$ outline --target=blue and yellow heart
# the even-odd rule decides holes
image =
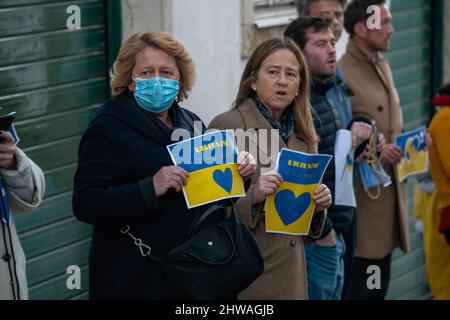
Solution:
[[[243,181],[237,169],[238,165],[236,164],[224,164],[206,168],[189,173],[187,183],[184,188],[187,200],[190,207],[198,206],[198,205],[210,202],[228,197],[241,196],[245,195]]]
[[[407,162],[413,162],[415,159],[417,155],[419,147],[419,139],[416,135],[415,137],[412,137],[408,138],[405,144],[404,154]]]
[[[280,185],[278,192],[274,195],[267,197],[266,215],[266,230],[269,232],[274,232],[294,234],[306,234],[308,233],[315,203],[312,197],[319,184],[301,185],[283,181]]]

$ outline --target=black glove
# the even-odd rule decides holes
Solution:
[[[447,206],[442,210],[441,215],[440,223],[439,228],[439,232],[443,234],[446,239],[447,242],[450,246],[450,206]]]
[[[444,236],[448,244],[450,245],[450,229],[444,231]]]

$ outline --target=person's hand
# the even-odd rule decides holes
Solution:
[[[329,247],[337,246],[336,245],[336,234],[334,229],[331,229],[327,236],[325,238],[317,240],[315,240],[315,244],[322,246]]]
[[[278,190],[279,186],[283,179],[281,175],[275,171],[269,171],[259,176],[257,181],[253,190],[253,204],[259,203],[264,201],[267,196],[273,194]]]
[[[153,182],[155,191],[157,198],[163,195],[167,192],[169,188],[174,188],[178,192],[182,190],[182,188],[186,183],[188,175],[187,171],[180,167],[174,166],[163,166],[153,177]]]
[[[381,153],[381,158],[380,156],[381,163],[384,167],[388,165],[394,165],[399,164],[403,157],[402,152],[402,151],[399,147],[393,144],[386,144]]]
[[[332,197],[330,189],[326,186],[327,185],[322,184],[318,186],[318,187],[314,193],[313,199],[316,201],[316,212],[322,211],[328,208],[332,203]]]
[[[358,163],[365,159],[368,159],[370,156],[370,146],[371,145],[367,144],[363,152],[357,157],[354,160],[355,163]]]
[[[354,122],[351,127],[351,131],[352,143],[353,148],[357,148],[361,143],[367,140],[370,136],[372,132],[372,126],[364,122]]]
[[[426,132],[425,139],[425,149],[427,152],[430,148],[432,143],[432,138],[429,132]]]
[[[386,145],[386,140],[383,134],[381,133],[379,133],[378,136],[378,143],[377,147],[378,151],[379,152],[381,153],[384,149],[384,148]]]
[[[244,178],[251,177],[256,171],[256,162],[253,156],[249,152],[243,151],[241,151],[237,159],[238,167],[239,174]]]
[[[10,132],[1,130],[0,133],[0,137],[1,141],[0,146],[0,167],[10,170],[17,170],[17,162],[15,156],[16,146],[13,137]]]

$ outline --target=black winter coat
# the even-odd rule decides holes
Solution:
[[[342,129],[339,115],[329,101],[326,95],[328,90],[334,85],[333,81],[322,82],[314,80],[311,87],[310,100],[312,106],[315,112],[313,112],[313,118],[316,131],[319,137],[318,153],[325,154],[334,155],[335,151],[335,146],[336,134],[339,129]],[[327,219],[323,230],[321,238],[324,238],[330,231],[333,227],[336,233],[343,233],[349,230],[354,217],[354,208],[345,206],[340,206],[332,204],[328,209]],[[335,196],[335,163],[334,158],[330,162],[328,168],[324,174],[322,183],[328,186],[332,194],[334,200]]]
[[[156,117],[138,106],[132,94],[128,90],[111,100],[107,101],[90,124],[80,141],[78,166],[74,181],[73,208],[76,219],[94,225],[93,230],[89,266],[90,271],[89,290],[91,299],[170,299],[174,298],[157,265],[148,258],[141,256],[139,249],[128,235],[121,234],[120,228],[127,223],[131,228],[130,232],[152,248],[152,254],[158,256],[166,253],[184,241],[194,216],[200,211],[205,211],[205,205],[188,211],[182,192],[171,189],[158,199],[155,194],[152,178],[162,167],[174,165],[165,146],[171,143],[170,135],[158,125]],[[171,112],[180,111],[178,105],[174,102]],[[201,120],[195,115],[187,111],[192,120]]]

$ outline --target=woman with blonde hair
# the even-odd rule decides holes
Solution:
[[[254,233],[263,255],[265,263],[264,273],[244,291],[240,294],[239,299],[307,299],[306,269],[303,243],[305,237],[283,234],[267,233],[265,227],[264,203],[267,195],[276,193],[282,178],[274,169],[279,151],[283,147],[307,153],[316,153],[318,139],[315,132],[309,100],[309,87],[310,79],[304,56],[293,40],[273,38],[262,42],[251,55],[243,73],[233,109],[218,116],[210,123],[209,127],[218,129],[267,130],[269,142],[275,136],[279,143],[279,149],[275,150],[266,149],[267,141],[250,141],[249,150],[258,150],[257,172],[252,179],[252,184],[245,197],[237,202],[240,214]],[[331,204],[331,193],[325,185],[320,185],[315,193],[316,209],[310,233],[310,237],[319,237],[323,227],[325,211]],[[261,161],[262,157],[268,156],[270,162],[266,169]],[[259,132],[253,136],[263,137]],[[251,143],[257,143],[252,148]]]
[[[89,264],[89,290],[91,299],[166,299],[177,298],[177,288],[170,287],[157,264],[146,255],[162,256],[185,241],[190,227],[195,219],[207,209],[208,205],[188,209],[181,190],[186,183],[188,173],[180,167],[174,166],[166,146],[174,142],[171,138],[174,130],[182,127],[193,136],[193,122],[201,120],[194,114],[177,104],[187,98],[195,80],[195,67],[194,62],[182,43],[166,32],[147,32],[134,34],[125,41],[111,71],[111,85],[113,98],[105,103],[91,123],[80,141],[78,166],[74,180],[73,211],[78,220],[94,225]],[[237,168],[243,177],[254,174],[255,165],[243,163]]]

